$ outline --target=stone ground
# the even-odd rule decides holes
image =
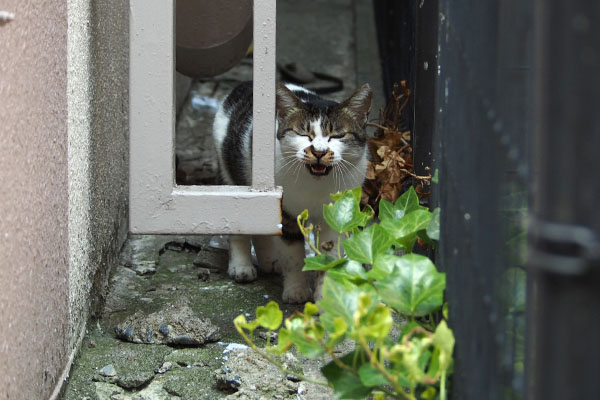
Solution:
[[[105,400],[217,399],[222,398],[249,399],[330,399],[334,397],[328,388],[296,381],[241,345],[243,341],[234,329],[232,321],[239,313],[253,319],[256,307],[274,299],[281,304],[282,281],[279,276],[261,276],[253,283],[238,285],[226,277],[227,251],[221,248],[224,239],[212,240],[216,247],[211,246],[211,236],[153,236],[131,235],[123,249],[120,263],[114,268],[103,314],[90,323],[78,357],[74,364],[62,398],[66,400],[98,399]],[[374,116],[383,103],[381,85],[373,28],[373,21],[366,2],[349,0],[279,0],[278,4],[278,63],[300,61],[310,69],[343,78],[345,90],[328,96],[339,101],[367,80],[375,90]],[[214,153],[210,136],[212,121],[218,103],[232,87],[241,81],[251,79],[251,59],[246,59],[231,71],[208,81],[194,81],[178,114],[176,146],[178,166],[177,177],[178,184],[214,184],[216,173]],[[282,361],[292,369],[318,379],[321,362],[289,356]],[[301,307],[283,305],[282,308],[287,316]]]

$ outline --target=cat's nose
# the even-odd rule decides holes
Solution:
[[[311,151],[314,156],[318,159],[322,158],[326,153],[326,151],[318,151],[313,147],[315,146],[311,146]]]

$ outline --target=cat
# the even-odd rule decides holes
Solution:
[[[323,204],[331,202],[330,194],[363,185],[367,166],[367,138],[365,129],[372,98],[372,91],[368,84],[363,85],[341,103],[321,98],[313,92],[297,85],[278,83],[276,90],[276,167],[275,184],[283,187],[282,212],[282,236],[256,236],[252,238],[261,272],[281,272],[283,276],[283,301],[287,303],[300,303],[313,299],[313,292],[308,274],[301,271],[304,263],[305,251],[303,237],[297,225],[296,218],[304,209],[308,209],[310,222],[321,227],[320,241],[337,243],[337,233],[331,231],[323,219]],[[251,182],[252,90],[252,82],[245,82],[236,87],[221,104],[215,116],[213,131],[221,179],[224,184],[249,186]],[[248,282],[257,278],[257,272],[251,261],[250,236],[230,236],[228,275],[238,282]],[[314,289],[314,297],[319,298],[323,279],[319,276]]]

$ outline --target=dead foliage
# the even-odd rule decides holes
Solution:
[[[414,185],[420,199],[427,198],[430,194],[429,188],[432,177],[430,173],[426,176],[419,176],[414,173],[413,152],[411,145],[411,131],[402,129],[405,109],[410,99],[410,90],[406,86],[406,81],[402,81],[400,85],[394,84],[392,97],[384,111],[380,115],[378,123],[371,122],[367,124],[377,128],[373,138],[369,139],[368,144],[371,155],[371,160],[368,165],[365,183],[363,187],[362,203],[371,205],[375,210],[381,198],[394,202],[410,185]]]

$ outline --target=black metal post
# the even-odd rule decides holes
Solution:
[[[600,399],[600,215],[598,208],[600,197],[600,50],[600,2],[584,0],[540,0],[536,2],[537,34],[537,68],[534,160],[534,217],[531,223],[528,266],[531,278],[528,302],[529,329],[528,340],[528,400],[578,399]]]

